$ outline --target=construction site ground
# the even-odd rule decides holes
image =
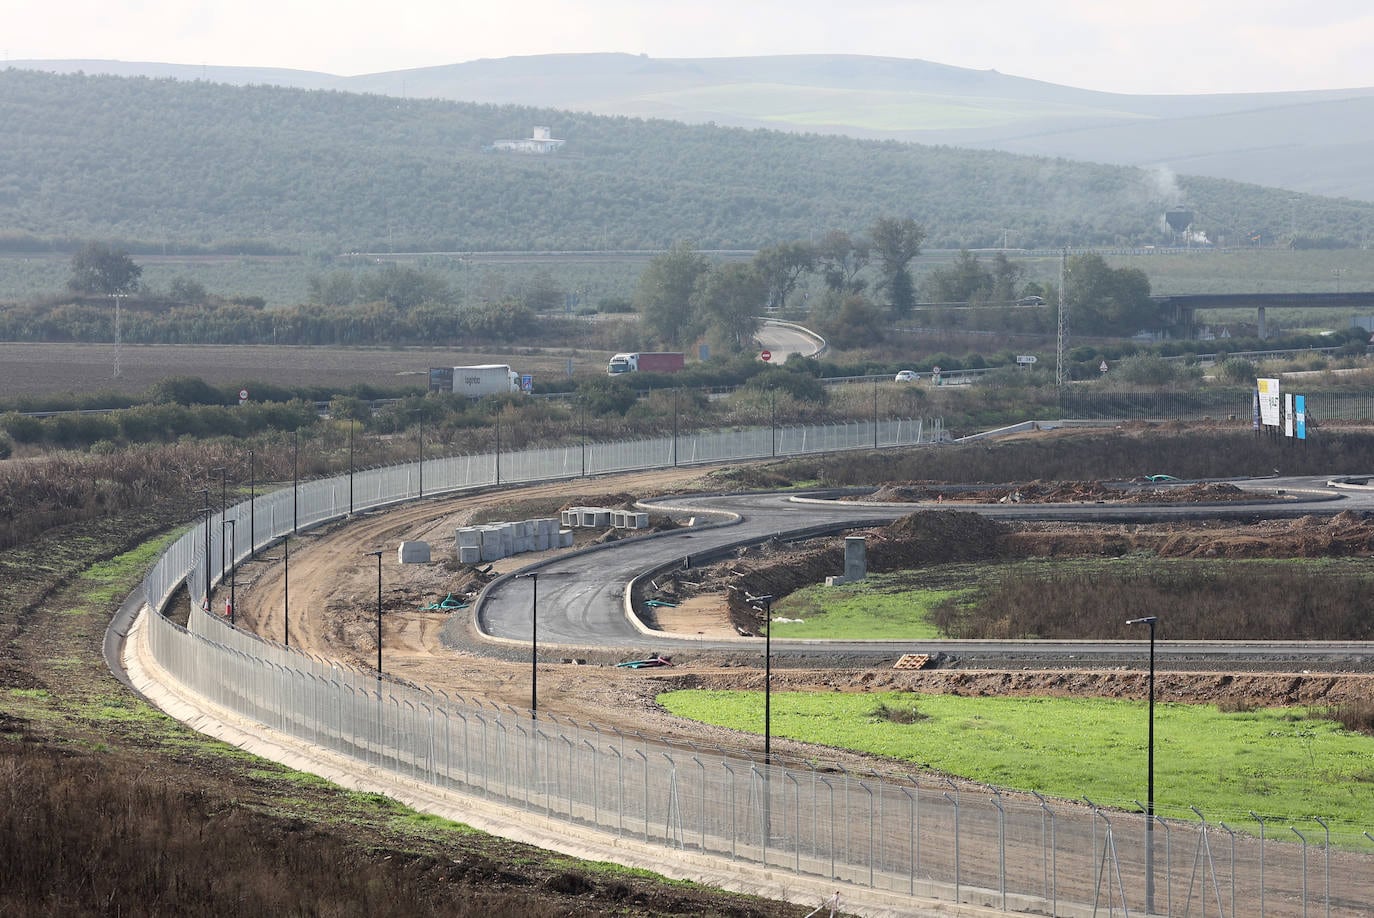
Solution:
[[[694,490],[702,472],[674,470],[617,477],[613,493],[593,482],[551,484],[414,503],[382,513],[368,514],[293,539],[290,552],[291,646],[367,668],[375,666],[377,573],[372,551],[385,548],[382,583],[384,669],[404,679],[521,708],[529,707],[529,652],[525,647],[487,644],[470,631],[465,648],[445,647],[438,634],[449,614],[471,618],[470,610],[420,610],[443,599],[470,600],[490,577],[537,561],[542,554],[519,554],[478,570],[451,560],[453,528],[480,519],[523,519],[575,505],[627,506],[635,497]],[[733,575],[795,565],[796,557],[832,548],[807,544],[754,551],[697,575],[713,587],[682,596],[677,607],[656,609],[656,625],[666,633],[693,638],[736,638],[738,651],[674,649],[671,667],[628,669],[613,665],[629,658],[594,648],[541,648],[539,709],[611,727],[664,734],[703,743],[753,746],[754,738],[671,717],[654,702],[658,693],[682,687],[762,689],[762,640],[740,637],[723,587]],[[1336,516],[1250,524],[1124,525],[1024,524],[1011,537],[1026,556],[1118,555],[1126,548],[1176,557],[1311,557],[1374,552],[1374,523],[1349,513]],[[1058,695],[1145,698],[1147,680],[1142,669],[1087,671],[1049,665],[1009,670],[950,668],[899,670],[857,659],[827,659],[824,666],[774,666],[773,690],[948,692],[969,695]],[[1165,672],[1158,674],[1159,697],[1186,702],[1242,701],[1259,705],[1336,703],[1374,693],[1374,677],[1353,673]],[[239,569],[239,623],[278,641],[284,636],[284,573],[279,546]],[[401,540],[430,540],[436,560],[429,564],[398,564],[393,549]],[[887,552],[908,552],[913,566],[922,560],[923,542],[876,533],[890,542]],[[1103,493],[1101,485],[1069,485],[1052,492]],[[1197,500],[1214,500],[1225,488],[1193,488]],[[823,751],[833,760],[862,759],[839,750]],[[977,518],[971,517],[969,539],[979,538]],[[819,750],[792,748],[797,755],[816,756]],[[586,532],[580,542],[609,536]],[[645,656],[661,651],[646,642]],[[1022,484],[1023,497],[1036,491]]]

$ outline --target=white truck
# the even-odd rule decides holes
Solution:
[[[429,388],[431,392],[450,392],[476,399],[484,396],[522,391],[521,376],[508,365],[482,365],[429,368]]]

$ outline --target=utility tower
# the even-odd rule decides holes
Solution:
[[[1057,388],[1062,388],[1067,380],[1067,375],[1065,363],[1065,348],[1067,332],[1066,316],[1067,312],[1067,300],[1065,286],[1067,271],[1066,267],[1067,249],[1063,248],[1061,252],[1061,256],[1059,276],[1059,299],[1057,315],[1056,373],[1055,378]]]

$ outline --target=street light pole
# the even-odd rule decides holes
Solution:
[[[256,511],[255,488],[255,450],[249,449],[250,461],[250,529],[249,544],[250,548],[249,559],[253,560],[255,556],[255,547],[256,525],[255,521]]]
[[[377,631],[377,671],[379,680],[382,675],[382,557],[382,550],[365,553],[377,557],[377,596],[376,609]]]
[[[518,579],[529,578],[532,584],[531,613],[531,702],[530,706],[532,719],[537,719],[537,625],[538,571],[515,575]]]
[[[227,513],[227,468],[223,466],[210,469],[213,472],[219,472],[221,479],[221,519],[224,520]],[[220,572],[222,577],[226,569],[225,556],[225,545],[223,539],[223,521],[221,528],[221,568]]]
[[[211,540],[211,523],[214,511],[210,504],[210,490],[208,486],[202,489],[205,498],[202,510],[206,515],[204,531],[204,611],[209,612],[210,586],[211,581],[210,564]]]
[[[231,594],[229,604],[229,617],[231,626],[235,626],[236,602],[236,520],[222,520],[222,543],[223,541],[223,525],[228,525],[230,529],[230,565],[229,569],[231,585]]]
[[[352,516],[354,509],[354,432],[356,419],[350,417],[349,452],[349,515]]]
[[[292,532],[296,533],[298,529],[298,507],[299,485],[298,459],[299,447],[299,428],[293,430],[293,519]]]
[[[417,418],[417,436],[418,468],[418,490],[420,499],[424,497],[423,480],[424,453],[423,430],[423,417],[422,415]]]
[[[1148,721],[1148,745],[1146,827],[1145,905],[1146,914],[1154,914],[1154,864],[1153,835],[1155,802],[1154,743],[1155,669],[1155,637],[1158,616],[1149,616],[1126,621],[1128,625],[1148,624],[1150,635],[1149,670],[1148,690],[1149,694]]]
[[[774,597],[770,594],[756,597],[747,597],[751,603],[763,603],[765,631],[765,765],[771,764],[771,603]],[[756,611],[759,606],[755,605]]]

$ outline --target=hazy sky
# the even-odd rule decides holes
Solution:
[[[1170,3],[1105,0],[609,0],[312,0],[7,0],[0,49],[6,60],[76,58],[296,68],[348,75],[463,62],[475,59],[558,52],[622,51],[660,57],[711,57],[803,53],[850,53],[922,59],[1093,89],[1137,93],[1177,93],[1338,88],[1374,86],[1374,4],[1366,0],[1192,0]]]

